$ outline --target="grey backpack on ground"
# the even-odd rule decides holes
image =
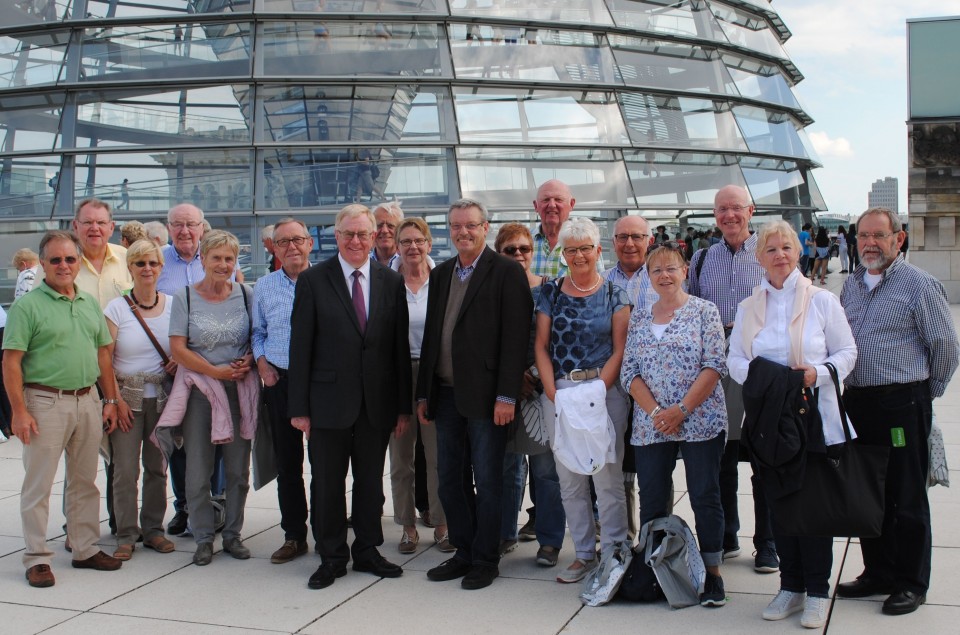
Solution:
[[[637,549],[637,557],[641,557],[653,570],[664,595],[672,608],[681,608],[699,604],[699,597],[702,590],[706,574],[706,569],[695,539],[687,523],[676,515],[649,520],[641,529]]]

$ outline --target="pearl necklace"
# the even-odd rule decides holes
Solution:
[[[141,308],[145,310],[150,310],[154,308],[158,305],[159,301],[159,292],[155,290],[155,300],[153,304],[148,306],[140,303],[134,294],[132,290],[131,290],[130,294],[136,304]]]
[[[600,285],[603,279],[598,273],[597,278],[595,283],[591,286],[585,289],[578,286],[574,281],[571,275],[569,279],[574,288],[582,293],[590,293]]]

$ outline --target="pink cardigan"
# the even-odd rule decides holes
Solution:
[[[186,411],[191,388],[195,386],[211,403],[211,444],[224,444],[233,442],[233,423],[226,392],[222,383],[218,380],[180,366],[175,376],[173,387],[170,392],[167,403],[151,438],[155,445],[160,446],[156,438],[158,429],[180,426]],[[241,413],[240,434],[242,439],[252,440],[256,432],[258,421],[260,390],[260,378],[254,366],[241,381],[236,382]]]

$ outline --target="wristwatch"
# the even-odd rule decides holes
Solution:
[[[681,400],[677,404],[679,409],[684,416],[684,418],[689,417],[690,413]]]
[[[109,405],[111,404],[116,405],[120,404],[118,399],[103,399],[102,402],[105,405]]]

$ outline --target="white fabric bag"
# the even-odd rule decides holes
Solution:
[[[556,459],[572,472],[584,475],[593,475],[600,471],[606,463],[616,463],[616,431],[606,409],[606,387],[603,381],[598,379],[558,390],[555,397],[555,433],[551,443]]]

